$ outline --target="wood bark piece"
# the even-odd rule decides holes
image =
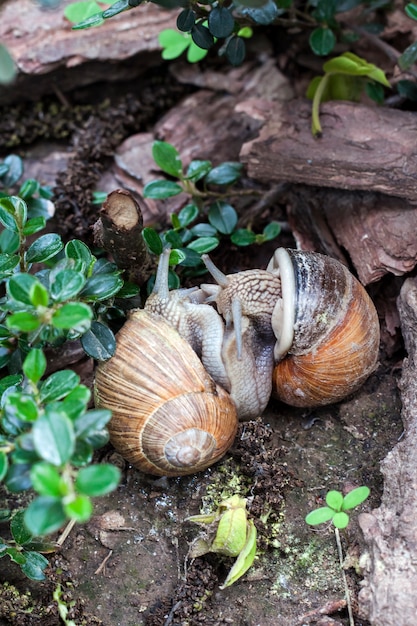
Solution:
[[[370,514],[359,515],[359,521],[368,550],[361,558],[364,569],[364,585],[359,595],[361,605],[373,626],[414,626],[417,622],[417,470],[417,278],[408,278],[403,285],[398,302],[404,339],[408,355],[404,361],[400,387],[403,407],[402,415],[405,431],[404,437],[387,456],[380,467],[384,476],[384,489],[381,506]]]
[[[12,85],[0,87],[0,103],[6,103],[21,97],[27,98],[38,97],[57,88],[63,91],[102,80],[120,80],[139,75],[151,66],[162,64],[158,35],[164,28],[175,28],[176,12],[164,10],[154,4],[150,3],[122,13],[106,21],[99,27],[82,30],[72,30],[72,25],[64,16],[64,8],[70,1],[62,2],[56,10],[43,10],[39,4],[29,0],[8,0],[0,9],[0,41],[8,48],[16,63],[19,73],[17,79]],[[136,56],[135,62],[127,62]],[[139,54],[143,56],[141,61],[137,58]]]
[[[237,110],[248,114],[250,118],[264,121],[259,136],[243,145],[240,158],[247,167],[249,176],[263,182],[290,182],[341,189],[375,191],[404,198],[417,203],[417,129],[415,113],[343,102],[333,102],[322,104],[320,117],[324,135],[318,140],[311,135],[311,103],[304,100],[294,100],[287,103],[254,100],[239,104]]]
[[[100,217],[93,227],[95,244],[111,253],[118,267],[127,270],[129,280],[138,284],[142,284],[149,278],[152,262],[141,234],[143,225],[142,212],[138,201],[127,190],[117,189],[108,195],[100,211]],[[143,204],[147,203],[142,199]]]
[[[369,192],[359,192],[310,187],[299,185],[292,188],[288,195],[288,220],[298,245],[303,249],[319,251],[339,259],[346,264],[350,261],[355,268],[362,283],[367,284],[378,280],[388,272],[398,276],[411,271],[417,263],[417,208],[402,198]],[[349,258],[342,251],[347,249]]]

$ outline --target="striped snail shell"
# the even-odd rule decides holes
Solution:
[[[208,374],[197,354],[171,323],[162,317],[164,311],[174,324],[176,315],[166,312],[171,309],[166,278],[162,280],[162,297],[156,293],[155,298],[150,299],[149,309],[134,312],[117,335],[117,347],[114,355],[109,361],[99,364],[96,371],[95,390],[96,405],[113,410],[109,425],[110,441],[123,457],[140,470],[154,475],[179,476],[202,471],[222,457],[234,441],[238,424],[236,408],[228,393]],[[187,294],[174,293],[174,298],[181,300],[187,301]],[[169,252],[162,260],[167,274]],[[208,305],[193,304],[194,307],[206,307],[218,314]],[[194,310],[192,306],[191,314],[194,318]]]
[[[281,296],[277,301],[271,319],[272,327],[277,338],[274,353],[276,363],[273,376],[273,393],[283,401],[293,406],[312,407],[337,402],[357,390],[375,369],[378,358],[380,331],[377,313],[372,301],[364,288],[345,266],[336,260],[318,253],[278,248],[266,269],[281,279]]]

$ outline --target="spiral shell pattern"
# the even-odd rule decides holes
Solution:
[[[108,361],[99,365],[96,372],[95,391],[96,406],[112,409],[112,418],[109,424],[110,441],[123,457],[140,470],[154,475],[177,476],[189,474],[204,470],[222,457],[234,441],[238,423],[235,405],[226,392],[211,379],[194,351],[164,319],[142,311],[134,312],[118,334],[115,355]]]

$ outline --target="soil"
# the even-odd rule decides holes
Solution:
[[[348,490],[366,484],[372,493],[360,510],[367,511],[379,506],[383,486],[380,463],[402,436],[403,430],[396,364],[399,353],[397,344],[389,350],[390,358],[383,353],[377,370],[355,395],[336,405],[314,410],[294,409],[272,400],[262,418],[241,424],[235,445],[221,462],[201,474],[182,478],[151,478],[128,466],[109,444],[98,456],[123,468],[123,479],[117,491],[95,501],[94,515],[88,524],[74,527],[59,550],[51,554],[46,581],[35,584],[24,577],[16,565],[1,559],[0,626],[70,625],[137,626],[174,626],[232,624],[239,626],[252,626],[348,624],[342,577],[333,528],[312,529],[303,521],[307,512],[323,504],[328,489]],[[95,210],[89,196],[110,163],[115,150],[131,133],[151,131],[161,115],[193,89],[176,82],[169,73],[153,73],[139,80],[133,90],[131,82],[117,84],[117,90],[102,83],[78,89],[70,107],[51,96],[0,111],[0,145],[1,157],[13,151],[36,160],[36,154],[72,150],[66,166],[51,174],[50,163],[36,175],[43,180],[53,179],[57,212],[54,225],[64,238],[79,237],[91,245]],[[200,528],[186,520],[190,515],[214,510],[219,502],[235,493],[247,498],[249,511],[258,531],[258,550],[254,564],[243,578],[227,589],[219,590],[234,560],[212,554],[192,560],[188,555],[189,545],[197,536]],[[351,523],[342,535],[346,573],[353,600],[356,626],[368,626],[355,601],[362,582],[359,561],[363,539],[353,512]],[[235,270],[253,265],[253,253],[230,251],[219,255],[223,266]],[[290,233],[285,231],[273,246],[294,244]],[[262,264],[270,257],[270,248],[256,254]],[[285,217],[280,207],[276,220]]]

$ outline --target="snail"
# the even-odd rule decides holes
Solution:
[[[246,419],[262,414],[272,393],[288,404],[312,407],[339,401],[356,390],[376,367],[379,343],[379,326],[376,310],[364,287],[340,262],[317,253],[278,248],[265,270],[248,270],[226,276],[203,254],[203,260],[217,284],[204,284],[197,288],[168,291],[169,249],[161,255],[153,292],[146,302],[145,309],[132,314],[118,334],[115,356],[97,367],[95,386],[96,404],[114,411],[109,427],[111,441],[117,450],[136,467],[150,474],[176,476],[201,471],[221,458],[233,442],[237,427],[237,418]]]
[[[336,260],[318,253],[278,248],[265,271],[275,278],[275,283],[269,282],[271,289],[265,290],[263,283],[264,273],[250,270],[226,277],[206,258],[206,266],[218,284],[200,286],[209,301],[214,301],[225,318],[226,326],[232,324],[237,336],[245,318],[253,325],[260,322],[261,327],[270,326],[276,339],[274,343],[274,366],[271,372],[272,394],[288,404],[301,407],[313,407],[337,402],[356,391],[374,370],[377,364],[380,334],[378,316],[372,301],[364,288],[345,266]]]
[[[191,302],[192,290],[177,290],[168,294],[168,252],[161,256],[153,294],[149,297],[144,310],[134,311],[117,335],[117,346],[113,358],[97,366],[95,384],[95,406],[111,409],[113,414],[108,427],[111,442],[124,458],[141,470],[154,475],[177,476],[189,474],[204,470],[222,457],[234,441],[238,423],[236,407],[229,395],[208,373],[195,351],[204,351],[206,360],[210,363],[212,354],[220,353],[223,330],[223,323],[212,306]],[[220,333],[220,337],[211,345],[207,338]],[[190,343],[179,334],[176,325],[190,338]],[[226,374],[220,367],[220,378]],[[203,312],[203,321],[199,323]]]

